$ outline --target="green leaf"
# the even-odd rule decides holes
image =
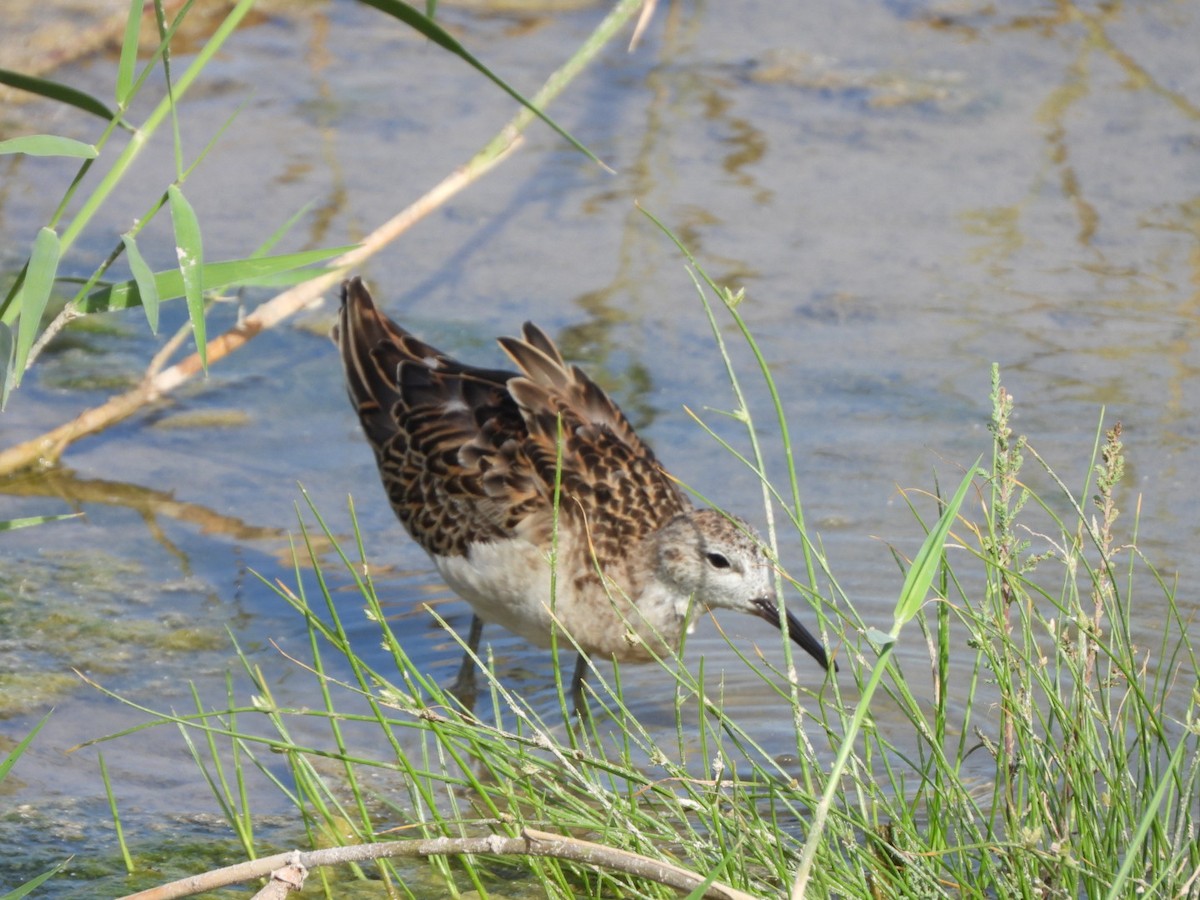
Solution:
[[[864,635],[871,644],[877,653],[881,653],[884,649],[889,648],[896,643],[896,637],[877,628],[873,627],[869,627]]]
[[[67,514],[29,517],[7,520],[0,520],[0,532],[9,531],[35,526],[51,522],[80,517],[84,513],[69,513]],[[0,781],[4,773],[0,772]]]
[[[1,896],[0,900],[19,900],[31,894],[34,890],[59,873],[73,857],[69,857],[52,868],[15,889]]]
[[[279,289],[293,286],[334,271],[334,269],[327,267],[315,267],[301,270],[292,270],[270,274],[259,277],[238,282],[239,285],[261,287],[272,289]]]
[[[60,246],[57,234],[51,229],[43,227],[37,235],[27,269],[24,282],[16,298],[15,305],[19,315],[13,363],[14,387],[19,385],[55,280],[59,259]]]
[[[159,299],[154,274],[140,253],[133,233],[122,234],[122,240],[127,256],[129,265],[152,333],[157,334],[159,319]]]
[[[397,19],[417,31],[436,44],[458,56],[481,73],[535,115],[578,150],[607,170],[612,171],[589,150],[536,106],[489,69],[456,39],[428,16],[422,14],[400,0],[358,0],[363,4],[373,7]]]
[[[116,113],[110,109],[102,102],[88,94],[60,83],[34,77],[5,69],[0,69],[0,83],[72,106],[110,121],[116,118]]]
[[[26,737],[17,744],[4,760],[0,762],[0,783],[4,780],[16,762],[26,751],[36,735],[47,722],[52,713],[47,713],[33,728]]]
[[[734,842],[717,865],[713,866],[711,870],[704,878],[687,896],[684,900],[702,900],[709,895],[709,890],[721,874],[730,872],[736,868],[736,860],[740,858],[744,852],[741,846],[746,842],[744,837]]]
[[[282,273],[300,269],[347,252],[352,246],[325,248],[275,256],[207,263],[202,268],[203,283],[211,290],[220,290],[231,286],[264,283]],[[77,304],[80,312],[91,313],[129,309],[143,304],[136,281],[126,281],[98,288]],[[172,269],[153,274],[155,290],[160,301],[174,300],[185,295],[183,281],[179,269]],[[316,273],[308,271],[300,273],[305,279]]]
[[[38,134],[19,137],[0,142],[0,154],[11,154],[22,153],[32,156],[49,156],[93,159],[98,156],[98,149],[93,145],[69,138],[53,135]]]
[[[266,255],[296,224],[299,220],[311,210],[313,204],[311,200],[298,210],[282,224],[261,244],[252,252],[251,257],[261,257]]]
[[[143,0],[129,0],[129,8],[121,48],[116,85],[115,98],[118,104],[123,106],[128,102],[133,82],[133,76],[136,65],[139,42],[141,20],[143,9]]]
[[[181,276],[196,345],[202,366],[207,372],[207,352],[203,294],[204,289],[203,270],[203,252],[200,228],[195,212],[177,185],[173,184],[168,187],[168,198],[176,241],[176,248]]]
[[[4,409],[12,384],[12,356],[13,340],[12,331],[6,323],[0,321],[0,410]]]
[[[30,746],[34,738],[47,722],[52,713],[46,713],[33,728],[12,750],[0,763],[0,782],[3,782],[15,764]],[[29,895],[38,887],[47,881],[60,871],[69,859],[58,864],[35,878],[0,896],[0,900],[18,900]]]
[[[929,533],[908,571],[894,614],[894,622],[891,634],[893,638],[898,636],[900,628],[914,617],[924,602],[940,563],[947,538],[974,477],[981,457],[967,471],[954,496],[947,505],[936,525]]]

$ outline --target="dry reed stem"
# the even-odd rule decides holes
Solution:
[[[705,882],[705,876],[672,864],[627,851],[562,835],[526,828],[518,838],[495,835],[470,838],[438,838],[383,842],[331,848],[310,852],[292,851],[216,870],[129,895],[121,900],[173,900],[271,875],[277,869],[300,866],[310,871],[318,867],[385,858],[422,858],[438,855],[472,855],[549,857],[576,862],[606,870],[623,872],[686,892],[693,892]],[[702,896],[719,900],[756,900],[753,895],[714,881],[706,887]]]

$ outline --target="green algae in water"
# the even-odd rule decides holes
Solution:
[[[5,718],[35,710],[49,707],[80,686],[80,679],[73,674],[26,671],[22,672],[0,672],[0,718]]]
[[[7,560],[0,575],[0,632],[3,636],[4,653],[0,655],[0,718],[10,717],[51,705],[82,686],[72,668],[84,668],[96,675],[122,674],[170,656],[219,651],[229,643],[219,623],[199,623],[182,609],[188,595],[207,600],[212,591],[197,577],[165,582],[152,580],[141,563],[92,550],[49,551],[31,558]],[[170,608],[162,601],[169,596]]]

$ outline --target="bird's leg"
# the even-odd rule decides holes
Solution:
[[[477,694],[476,681],[476,657],[483,630],[483,620],[477,615],[473,615],[467,639],[467,649],[464,653],[457,676],[447,691],[458,699],[468,711],[473,709]]]
[[[575,715],[582,717],[585,704],[583,689],[588,670],[587,660],[581,652],[577,657],[571,681],[570,689]]]

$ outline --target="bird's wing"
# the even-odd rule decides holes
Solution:
[[[523,537],[538,546],[549,546],[555,523],[554,502],[559,497],[559,521],[588,534],[590,549],[601,562],[626,556],[630,542],[639,541],[684,508],[680,494],[614,402],[577,367],[567,365],[547,334],[527,323],[522,339],[502,338],[500,343],[521,371],[517,373],[469,366],[424,343],[382,314],[359,278],[344,285],[342,309],[333,336],[341,351],[350,395],[375,454],[390,503],[409,532],[430,554],[463,555],[471,542]]]
[[[614,401],[577,366],[568,366],[550,338],[536,326],[526,322],[522,339],[504,338],[499,341],[523,375],[508,382],[507,388],[520,410],[527,427],[525,454],[542,484],[551,488],[558,482],[563,499],[559,509],[585,524],[594,554],[601,562],[627,556],[629,545],[656,531],[685,507],[681,495],[648,446],[643,443]]]

